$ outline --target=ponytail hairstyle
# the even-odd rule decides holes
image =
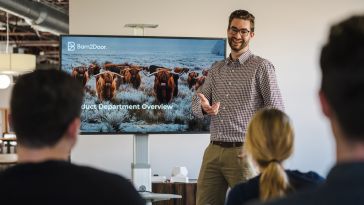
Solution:
[[[259,166],[261,171],[261,175],[259,183],[260,191],[259,198],[263,201],[273,198],[283,196],[292,189],[291,188],[287,175],[281,164],[286,159],[292,154],[293,150],[294,133],[288,116],[282,111],[275,109],[262,109],[256,113],[250,122],[247,131],[245,146],[247,153],[249,153]]]

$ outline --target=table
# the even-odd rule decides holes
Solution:
[[[17,163],[17,154],[0,154],[0,164],[13,164]]]
[[[15,165],[17,162],[17,158],[18,160],[17,154],[0,154],[0,171],[4,170],[9,167]]]
[[[154,203],[152,204],[155,205],[195,205],[196,203],[196,196],[197,184],[196,182],[182,183],[170,183],[166,182],[166,183],[159,182],[157,183],[152,183],[152,191],[155,193],[164,193],[177,194],[182,196],[182,198],[177,199],[173,199],[166,201],[162,201]]]
[[[167,200],[179,198],[181,198],[181,196],[180,195],[170,194],[157,193],[149,192],[139,192],[140,195],[145,199],[147,203],[145,204],[150,205],[153,203],[153,202]]]

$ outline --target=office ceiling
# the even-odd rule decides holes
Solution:
[[[18,16],[8,13],[9,25],[9,45],[14,47],[13,50],[14,53],[18,52],[22,52],[30,54],[33,54],[37,56],[37,64],[48,64],[59,65],[59,36],[50,32],[44,31],[40,28],[34,28],[29,24],[22,18]],[[23,0],[26,1],[31,1],[41,3],[60,11],[68,15],[69,9],[69,0]],[[6,45],[7,37],[6,25],[7,19],[7,12],[0,9],[0,42]],[[0,52],[4,52],[5,50],[0,51]]]

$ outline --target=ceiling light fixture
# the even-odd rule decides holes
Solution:
[[[125,24],[124,27],[131,28],[133,28],[134,34],[135,35],[145,36],[144,35],[144,29],[147,28],[156,28],[160,25],[156,24]]]
[[[9,76],[8,75],[4,75],[0,74],[0,89],[4,89],[8,88],[11,83],[11,80]]]

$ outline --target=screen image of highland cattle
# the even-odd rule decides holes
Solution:
[[[84,100],[81,115],[81,134],[136,134],[141,133],[145,134],[162,133],[209,133],[209,118],[201,119],[193,117],[191,105],[194,92],[203,84],[212,64],[225,58],[226,50],[226,38],[158,37],[112,36],[67,35],[60,36],[61,44],[61,69],[77,79],[84,87]]]

